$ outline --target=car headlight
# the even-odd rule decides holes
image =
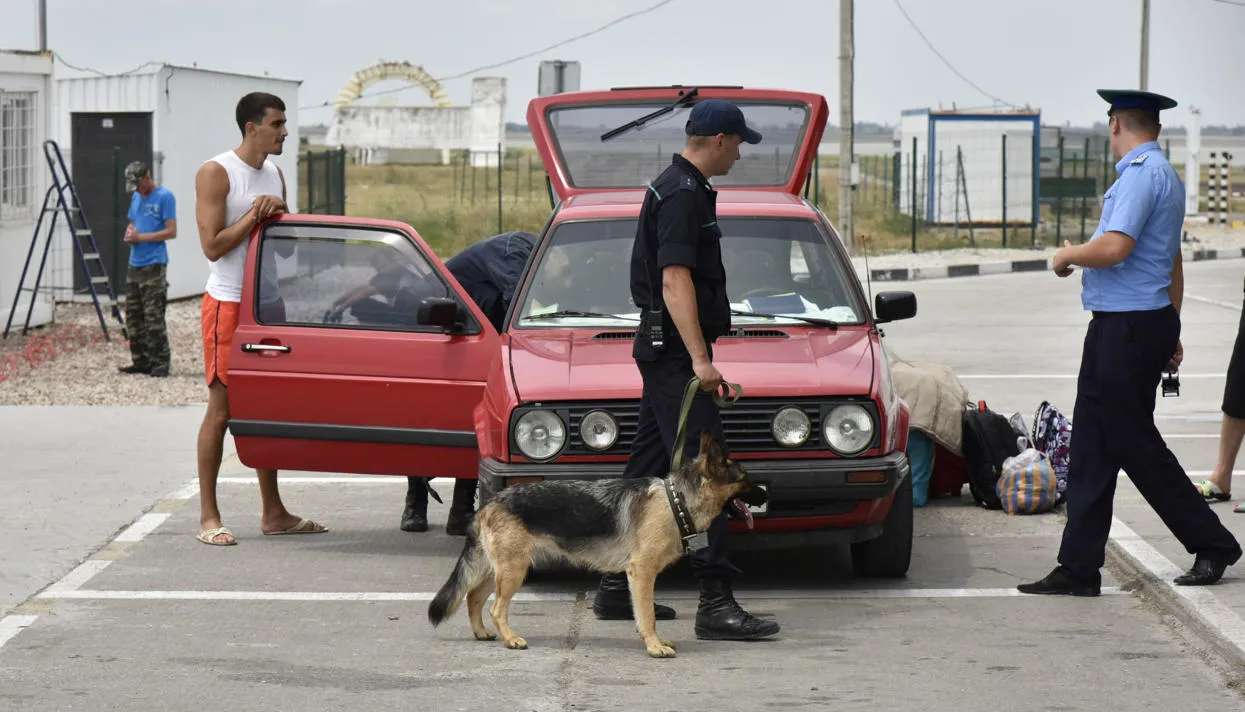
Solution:
[[[827,443],[836,451],[844,455],[853,455],[866,449],[873,439],[875,427],[870,412],[860,405],[851,404],[834,407],[827,416],[823,428]]]
[[[518,448],[525,457],[534,460],[543,460],[551,458],[560,452],[566,440],[566,430],[562,421],[553,411],[543,410],[534,410],[526,413],[518,419],[515,428],[515,441]]]
[[[772,420],[771,427],[773,436],[777,442],[784,446],[795,447],[802,445],[807,441],[811,433],[811,421],[803,410],[793,407],[785,407],[778,411]]]
[[[585,415],[580,422],[579,429],[580,437],[586,447],[596,451],[605,451],[614,445],[618,439],[619,429],[617,421],[607,412],[600,410],[594,410]]]

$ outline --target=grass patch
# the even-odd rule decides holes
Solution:
[[[395,219],[411,225],[431,246],[438,257],[445,260],[467,246],[499,232],[518,230],[539,233],[551,214],[544,169],[535,150],[511,148],[504,158],[501,179],[501,220],[498,215],[498,168],[466,168],[460,161],[451,165],[346,165],[347,215]],[[855,232],[859,243],[869,245],[870,255],[913,250],[912,217],[897,213],[889,195],[888,174],[877,171],[883,162],[861,156],[861,184],[854,195]],[[1066,240],[1075,243],[1092,236],[1099,219],[1099,202],[1096,198],[1085,201],[1083,220],[1081,200],[1066,200],[1058,230],[1054,205],[1044,204],[1040,207],[1040,223],[1035,231],[1029,226],[1008,226],[1006,247],[1055,246]],[[920,252],[972,247],[968,226],[930,226],[917,221],[916,250]],[[838,224],[838,156],[824,156],[819,158],[816,196],[810,185],[809,194],[833,223]],[[1003,247],[1003,231],[998,227],[976,227],[972,234],[978,248]],[[1245,175],[1239,167],[1233,174],[1234,190],[1245,185]],[[1245,210],[1245,200],[1235,199],[1232,210]]]

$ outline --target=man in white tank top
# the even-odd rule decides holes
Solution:
[[[274,95],[256,92],[243,96],[236,106],[236,120],[243,137],[240,145],[203,163],[196,176],[196,217],[202,250],[211,264],[201,311],[205,374],[210,397],[198,439],[198,470],[201,503],[200,542],[212,545],[236,545],[234,534],[222,524],[215,492],[229,415],[228,360],[238,319],[247,249],[253,229],[261,221],[277,213],[287,211],[285,182],[280,168],[267,157],[281,154],[287,133],[284,102]],[[325,532],[325,527],[289,513],[279,497],[276,470],[257,470],[262,500],[261,530],[265,534],[296,534]],[[285,310],[277,289],[275,265],[264,264],[260,310],[282,319]]]

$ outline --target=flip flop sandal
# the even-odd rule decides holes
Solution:
[[[1206,499],[1214,499],[1220,501],[1226,501],[1231,499],[1231,495],[1222,491],[1216,484],[1208,480],[1203,480],[1196,488],[1201,495]]]
[[[213,546],[232,546],[237,545],[236,536],[226,527],[222,526],[215,528],[199,532],[196,538],[202,543]],[[235,539],[232,541],[215,541],[216,537],[223,534],[227,534]]]
[[[292,526],[284,530],[265,532],[261,532],[266,536],[282,535],[311,534],[327,532],[328,528],[305,518],[300,518],[299,522]],[[311,528],[303,528],[310,524]]]

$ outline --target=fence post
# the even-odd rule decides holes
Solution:
[[[913,253],[917,253],[917,200],[916,196],[917,174],[917,139],[914,135],[912,142],[911,177],[910,203],[911,201],[911,237],[912,241],[911,248]]]
[[[1002,216],[1001,220],[1002,228],[1002,247],[1007,247],[1007,135],[1003,132],[1002,137],[1002,202],[1001,206],[1002,210]]]
[[[497,174],[498,178],[497,183],[497,197],[498,223],[497,234],[502,233],[503,215],[503,207],[502,203],[503,197],[503,160],[502,143],[499,141],[497,145],[497,157],[498,161]]]
[[[1031,142],[1031,158],[1030,162],[1031,178],[1031,247],[1036,249],[1036,228],[1039,220],[1040,208],[1038,187],[1040,179],[1040,162],[1039,158],[1040,128],[1035,125],[1034,132]]]
[[[1055,211],[1056,217],[1056,235],[1055,246],[1057,248],[1062,246],[1062,224],[1063,194],[1064,191],[1062,183],[1064,158],[1064,149],[1065,137],[1060,135],[1058,143],[1058,151],[1059,157],[1057,171],[1057,177],[1060,187],[1059,193],[1056,198],[1056,207]]]
[[[304,212],[316,214],[315,199],[314,155],[311,151],[307,151],[305,155],[307,164],[307,204],[304,208]]]
[[[1087,198],[1082,194],[1081,201],[1081,225],[1080,242],[1085,243],[1087,211]],[[1091,139],[1086,136],[1084,147],[1082,174],[1082,178],[1088,178],[1089,153],[1091,149]]]

